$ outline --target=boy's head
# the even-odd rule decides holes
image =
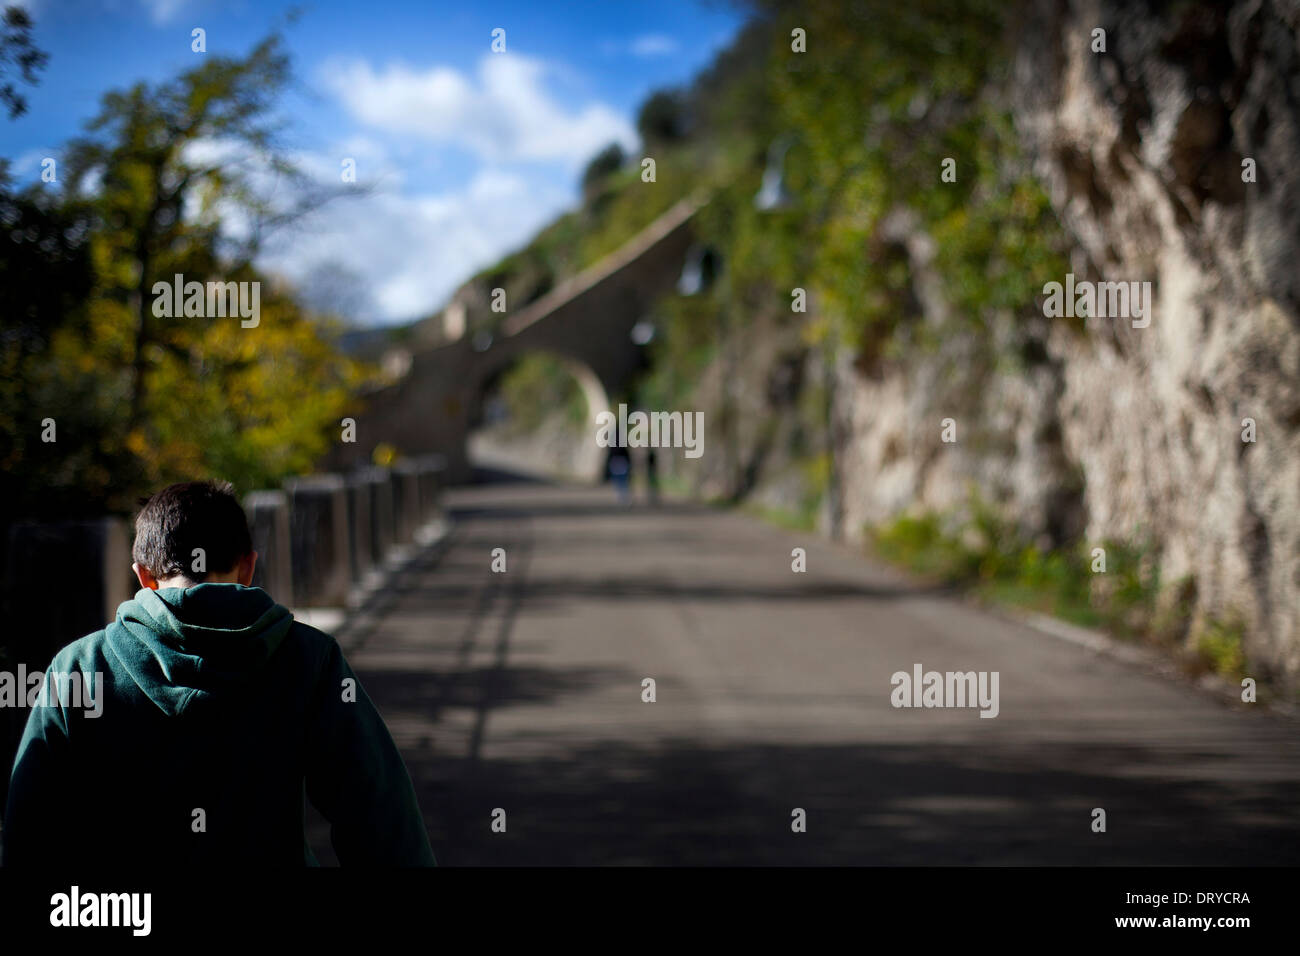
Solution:
[[[257,556],[253,549],[245,515],[228,482],[198,481],[171,485],[145,500],[135,522],[136,534],[133,549],[133,568],[142,587],[154,589],[161,587],[191,587],[201,583],[235,583],[250,586]]]

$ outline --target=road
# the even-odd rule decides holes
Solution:
[[[1190,685],[1149,673],[969,605],[953,595],[909,582],[849,548],[699,505],[621,507],[608,489],[497,482],[454,490],[445,501],[454,528],[442,546],[417,558],[340,638],[364,685],[389,723],[414,778],[441,865],[627,864],[687,865],[1112,864],[1300,864],[1300,724],[1267,713],[1222,704]],[[891,675],[920,663],[926,670],[999,672],[1000,713],[991,720],[968,708],[893,708]],[[795,546],[807,549],[807,573],[790,570]],[[490,570],[495,548],[505,548],[506,572]],[[1093,832],[1094,807],[1106,810],[1106,832]],[[806,813],[806,833],[791,830],[796,807]],[[644,678],[655,680],[656,701],[642,701]],[[496,809],[505,810],[505,833],[491,829]],[[309,830],[314,846],[326,840],[318,821]]]

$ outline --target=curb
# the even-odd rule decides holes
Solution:
[[[386,584],[419,558],[437,553],[445,547],[455,524],[442,514],[415,530],[413,544],[395,546],[386,558],[382,566],[371,571],[364,580],[351,588],[346,606],[326,608],[291,608],[294,619],[333,636],[347,653],[361,642],[348,640],[360,629],[360,625],[376,616],[375,612],[383,602]]]
[[[1291,720],[1300,719],[1300,709],[1283,701],[1246,703],[1241,700],[1240,686],[1217,674],[1209,674],[1194,678],[1185,673],[1175,660],[1154,650],[1121,641],[1107,634],[1040,613],[967,597],[969,603],[998,617],[1024,625],[1046,635],[1087,649],[1093,652],[1142,669],[1156,676],[1182,684],[1237,710],[1255,709]]]

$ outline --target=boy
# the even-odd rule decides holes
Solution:
[[[47,703],[33,707],[15,760],[4,821],[4,853],[6,865],[114,865],[297,866],[317,864],[304,837],[304,793],[331,823],[331,840],[342,865],[417,866],[435,864],[411,780],[388,730],[331,637],[297,621],[261,589],[250,587],[256,560],[245,516],[228,483],[194,482],[169,486],[147,500],[137,518],[133,567],[142,589],[119,607],[115,622],[59,651],[46,673]],[[60,689],[79,686],[90,707]]]

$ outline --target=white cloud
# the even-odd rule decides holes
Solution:
[[[276,238],[261,263],[300,284],[322,263],[341,262],[368,285],[367,296],[377,306],[375,315],[349,317],[359,320],[389,322],[425,316],[435,311],[468,276],[500,259],[503,254],[520,246],[568,204],[572,190],[541,179],[538,183],[510,171],[489,167],[480,170],[463,189],[414,196],[385,192],[336,201],[320,210],[299,230]]]
[[[267,235],[258,263],[270,273],[281,275],[311,296],[305,285],[337,265],[331,280],[344,284],[354,276],[360,287],[342,303],[345,309],[358,302],[370,303],[369,313],[344,316],[363,325],[421,318],[434,312],[466,278],[522,245],[574,200],[571,180],[543,167],[516,171],[493,164],[482,165],[462,187],[413,194],[400,165],[378,140],[350,135],[317,152],[296,152],[285,157],[321,186],[341,187],[340,158],[356,158],[360,194],[327,201],[296,223]],[[261,156],[249,154],[243,144],[228,140],[202,140],[188,145],[184,160],[196,164],[231,162],[241,167],[256,192],[287,208],[294,198]],[[225,200],[207,213],[220,219],[225,236],[237,240],[248,238],[253,225],[244,209]],[[184,212],[191,222],[203,215],[196,200]],[[334,285],[327,285],[315,299],[334,294]]]
[[[394,162],[380,142],[366,136],[351,136],[337,143],[328,153],[297,152],[289,158],[298,168],[318,182],[336,184],[342,183],[343,160],[350,159],[355,163],[355,176],[358,185],[370,187],[380,186],[389,190],[402,186],[406,180],[406,170],[402,165]]]
[[[632,39],[629,49],[634,56],[645,58],[660,56],[670,56],[678,51],[680,45],[673,37],[662,34],[645,34]]]
[[[153,22],[157,24],[164,24],[175,18],[187,4],[189,0],[141,0],[142,5],[147,9]]]
[[[637,141],[630,122],[616,110],[598,102],[567,110],[546,88],[546,78],[553,70],[542,62],[514,54],[502,55],[487,54],[480,60],[474,77],[443,65],[420,71],[397,63],[378,71],[363,60],[337,64],[327,71],[324,81],[338,94],[349,113],[362,124],[391,133],[416,136],[434,143],[459,146],[490,162],[525,161],[559,161],[574,168],[614,139],[631,149]]]
[[[574,170],[612,140],[632,149],[637,140],[629,119],[603,103],[564,100],[556,90],[570,89],[563,67],[512,54],[486,55],[468,72],[440,65],[420,70],[400,63],[379,67],[362,60],[334,61],[319,76],[358,127],[322,149],[289,157],[319,183],[338,183],[341,158],[356,158],[358,184],[369,189],[363,195],[328,202],[290,230],[269,237],[258,264],[300,286],[330,273],[331,263],[366,287],[354,300],[371,303],[371,314],[346,316],[361,323],[404,321],[432,314],[470,276],[526,242],[574,201]],[[430,144],[464,152],[431,151]],[[320,292],[326,298],[336,293],[322,284]],[[205,149],[219,153],[221,144],[206,144]],[[227,225],[237,224],[238,216],[228,216]]]

